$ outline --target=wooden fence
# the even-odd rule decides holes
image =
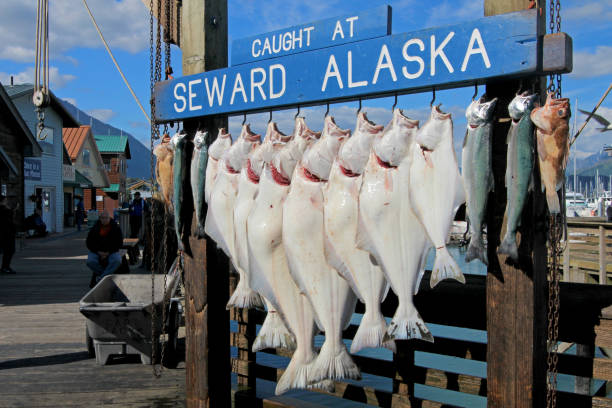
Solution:
[[[568,241],[565,247],[563,265],[563,281],[608,284],[612,284],[612,223],[578,220],[570,219],[568,221]]]
[[[486,406],[487,385],[486,354],[486,285],[484,276],[468,275],[466,285],[446,280],[433,289],[429,288],[429,275],[426,274],[414,302],[426,323],[471,329],[483,334],[477,342],[473,337],[456,334],[462,330],[448,330],[450,335],[435,334],[435,343],[414,340],[398,342],[398,349],[392,360],[353,356],[363,373],[392,379],[392,390],[381,390],[355,382],[336,382],[335,392],[329,394],[335,397],[379,407],[435,407],[452,405],[467,406]],[[612,406],[612,399],[606,397],[607,382],[612,380],[612,360],[593,352],[599,347],[612,348],[612,286],[605,286],[562,282],[559,330],[559,342],[576,344],[577,353],[568,352],[559,353],[558,373],[575,378],[573,391],[563,390],[558,393],[558,407]],[[256,362],[256,355],[250,351],[256,332],[256,325],[263,322],[265,313],[234,308],[229,316],[237,322],[237,331],[231,333],[231,345],[237,349],[237,355],[232,360],[232,371],[237,374],[238,387],[234,395],[235,407],[263,407],[314,406],[281,397],[256,395],[256,378],[276,382],[284,370],[264,363],[265,357]],[[385,316],[392,316],[397,305],[397,298],[390,292],[382,307]],[[291,352],[281,349],[270,349],[256,354],[271,354],[290,357]],[[352,325],[344,333],[344,339],[352,339],[358,326]],[[437,390],[436,397],[424,398],[422,389]],[[363,305],[358,303],[356,313],[363,313]],[[426,357],[433,355],[445,357],[437,360]]]

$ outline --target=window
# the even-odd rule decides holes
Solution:
[[[111,170],[110,160],[105,160],[103,164],[104,169],[108,172],[112,171]]]
[[[87,149],[83,149],[82,154],[82,160],[84,165],[89,166],[90,164],[90,151]]]

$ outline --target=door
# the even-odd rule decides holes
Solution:
[[[42,200],[41,204],[42,208],[42,215],[43,221],[46,225],[49,232],[56,232],[56,212],[55,193],[55,189],[51,187],[42,187]]]

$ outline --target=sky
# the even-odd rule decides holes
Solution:
[[[148,123],[120,77],[96,32],[81,0],[50,0],[49,20],[50,32],[50,76],[51,88],[55,95],[70,102],[95,117],[130,133],[148,146],[150,132]],[[483,1],[465,0],[431,0],[425,8],[421,0],[312,0],[307,2],[292,0],[228,0],[229,44],[233,40],[290,26],[348,14],[387,4],[393,8],[393,34],[474,20],[484,16]],[[574,51],[574,71],[563,76],[563,96],[570,98],[573,108],[577,100],[580,109],[591,110],[612,81],[612,0],[587,1],[561,1],[562,30],[572,36]],[[149,92],[149,13],[142,0],[88,0],[89,6],[124,73],[142,104],[148,109]],[[15,83],[33,82],[36,15],[36,0],[4,0],[0,21],[0,82],[7,85],[13,75]],[[455,127],[455,145],[460,147],[466,123],[464,115],[474,90],[473,86],[436,92],[436,103],[442,102],[442,110],[452,113]],[[600,150],[605,143],[612,144],[612,132],[602,133],[596,130],[599,125],[592,120],[572,149],[579,159]],[[431,93],[399,96],[398,105],[408,117],[425,121],[428,116]],[[385,125],[391,117],[392,97],[363,101],[363,107],[371,121]],[[330,112],[341,127],[353,128],[357,103],[331,104]],[[311,128],[316,130],[322,128],[325,106],[302,109],[301,113]],[[274,112],[273,118],[284,133],[292,132],[295,110]],[[264,134],[268,113],[247,116],[254,131]],[[181,50],[172,46],[174,77],[181,77]],[[612,95],[599,108],[598,113],[612,120]],[[241,116],[230,118],[230,133],[239,134]],[[578,128],[587,117],[575,114]],[[479,95],[485,91],[480,86]]]

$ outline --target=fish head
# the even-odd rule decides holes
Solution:
[[[338,153],[338,157],[342,166],[355,174],[361,174],[363,171],[367,162],[372,145],[376,137],[381,134],[384,128],[382,125],[377,125],[367,119],[366,113],[362,111],[357,116],[357,122],[355,127],[355,131],[349,139],[343,144]]]
[[[397,166],[407,154],[410,146],[414,141],[418,126],[420,121],[407,118],[400,109],[395,109],[391,120],[381,133],[381,137],[377,138],[374,142],[373,150],[380,160],[393,166]]]
[[[266,133],[263,142],[265,143],[268,141],[273,142],[277,142],[286,143],[291,137],[284,134],[278,129],[276,122],[270,121],[267,126]]]
[[[186,136],[187,136],[187,133],[183,132],[178,132],[171,138],[170,142],[170,146],[174,149],[176,150],[180,143],[184,141]]]
[[[169,143],[164,143],[162,142],[155,147],[153,151],[154,155],[161,161],[166,160],[164,159],[170,155],[173,155],[173,151]]]
[[[260,145],[260,135],[251,131],[249,125],[245,124],[242,129],[241,134],[237,140],[231,146],[226,152],[223,157],[227,165],[237,172],[239,172],[242,168],[247,159],[250,152]]]
[[[318,140],[321,136],[321,132],[316,132],[310,129],[305,122],[305,119],[302,117],[296,117],[295,121],[295,125],[293,135],[293,142],[296,146],[299,151],[300,157],[307,147]]]
[[[534,124],[540,129],[549,132],[563,125],[567,126],[571,115],[569,103],[569,99],[565,98],[556,99],[549,92],[545,105],[534,109],[531,113],[530,117]]]
[[[517,121],[526,113],[530,112],[533,108],[538,98],[538,94],[530,94],[527,90],[521,94],[517,94],[512,100],[509,105],[508,108],[509,113],[512,120]]]
[[[468,124],[472,127],[476,127],[492,121],[493,115],[497,100],[497,98],[495,98],[490,101],[486,102],[485,99],[485,94],[481,98],[473,101],[466,110],[466,117]]]
[[[231,147],[232,143],[231,134],[227,133],[224,128],[220,128],[217,137],[211,145],[209,146],[208,151],[209,157],[215,160],[219,160],[227,150]]]
[[[205,145],[206,140],[208,136],[208,132],[206,131],[197,131],[195,135],[193,140],[195,148],[200,149]]]
[[[416,141],[421,147],[431,151],[435,150],[440,142],[446,139],[450,139],[452,144],[452,123],[451,114],[443,112],[440,108],[440,105],[432,106],[429,120],[418,130],[416,137]]]
[[[327,180],[330,172],[332,163],[338,152],[343,142],[350,137],[351,133],[350,129],[341,129],[335,122],[332,116],[326,116],[322,135],[320,139],[309,147],[304,154],[302,161],[303,166],[310,172],[322,180]]]

